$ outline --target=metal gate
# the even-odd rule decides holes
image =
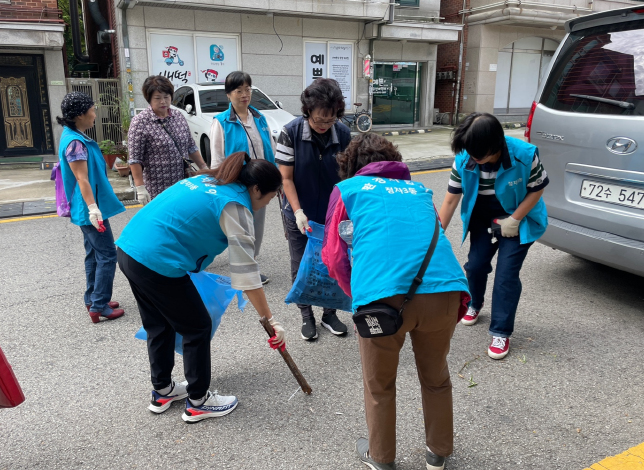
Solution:
[[[87,135],[98,142],[105,140],[109,140],[119,144],[127,137],[123,134],[121,120],[121,112],[120,108],[122,100],[119,80],[115,79],[89,79],[67,78],[67,88],[68,92],[75,91],[83,92],[91,97],[96,103],[96,116],[95,126],[87,131]]]

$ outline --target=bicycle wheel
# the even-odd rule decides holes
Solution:
[[[356,121],[356,126],[359,132],[364,133],[368,132],[371,129],[372,125],[372,120],[369,114],[365,113],[360,115],[359,115]]]

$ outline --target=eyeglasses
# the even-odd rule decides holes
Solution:
[[[249,88],[241,89],[242,88],[234,90],[233,93],[237,96],[252,95],[252,88],[248,87]]]
[[[335,124],[338,120],[338,118],[335,118],[331,120],[318,120],[312,117],[308,118],[316,125],[323,126],[331,126]]]

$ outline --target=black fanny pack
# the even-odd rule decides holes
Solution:
[[[422,283],[423,278],[436,246],[439,233],[439,224],[437,215],[435,224],[434,233],[429,247],[418,273],[414,278],[408,293],[406,295],[401,306],[398,310],[385,303],[377,302],[372,303],[359,307],[353,316],[353,320],[360,336],[364,338],[372,338],[388,336],[396,333],[402,325],[403,321],[402,313],[407,302],[413,298],[417,289]]]

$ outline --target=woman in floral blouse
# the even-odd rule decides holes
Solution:
[[[137,200],[144,205],[163,191],[185,177],[183,159],[189,159],[195,162],[200,169],[206,169],[207,167],[190,133],[189,127],[184,116],[170,109],[174,91],[174,86],[166,77],[152,75],[146,79],[141,90],[150,106],[132,119],[128,134],[128,159],[137,191]]]

